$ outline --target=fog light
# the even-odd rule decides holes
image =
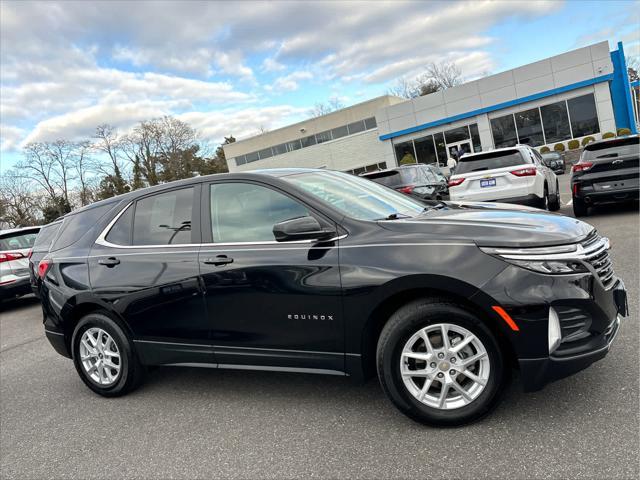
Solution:
[[[556,350],[559,345],[561,341],[561,330],[558,316],[556,311],[551,307],[549,308],[548,329],[548,340],[549,354]]]

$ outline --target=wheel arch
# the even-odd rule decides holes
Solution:
[[[370,313],[361,334],[361,342],[360,347],[362,375],[365,379],[374,376],[376,371],[376,353],[377,343],[383,328],[393,313],[403,306],[413,301],[425,298],[437,298],[457,304],[478,317],[489,329],[495,337],[505,357],[508,366],[517,367],[517,357],[508,333],[504,324],[500,322],[491,308],[495,304],[490,297],[472,286],[463,282],[447,278],[448,282],[431,282],[427,285],[419,285],[391,292],[374,307]],[[454,284],[457,288],[451,288]]]

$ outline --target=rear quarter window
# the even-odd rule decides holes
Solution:
[[[51,248],[53,252],[70,246],[76,242],[112,208],[114,204],[108,204],[92,208],[64,218],[60,233]]]
[[[496,151],[475,155],[465,155],[460,159],[455,171],[455,175],[465,173],[490,170],[527,164],[531,163],[531,160],[521,154],[520,150],[507,150],[503,151]]]
[[[63,222],[59,221],[42,227],[38,235],[35,240],[32,250],[34,252],[49,252],[51,245],[59,230]]]

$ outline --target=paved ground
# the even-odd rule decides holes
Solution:
[[[638,300],[639,226],[637,209],[617,207],[599,211],[587,220],[612,239],[614,264],[630,290],[630,314],[610,355],[587,370],[533,394],[520,394],[517,378],[500,407],[487,419],[471,427],[443,430],[420,427],[397,412],[385,398],[376,380],[360,386],[344,378],[287,374],[162,368],[152,373],[146,384],[132,395],[119,399],[103,399],[93,394],[80,382],[70,361],[58,356],[43,338],[39,307],[32,298],[6,305],[0,312],[0,436],[0,478],[202,478],[206,477],[281,478],[303,477],[400,478],[639,478],[639,345]],[[566,175],[562,177],[564,203],[569,200]]]

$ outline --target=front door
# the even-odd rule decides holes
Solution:
[[[143,362],[159,364],[176,363],[215,363],[212,351],[208,346],[210,327],[199,282],[198,253],[200,240],[199,224],[200,185],[157,193],[141,198],[129,205],[119,216],[109,230],[98,238],[89,258],[90,280],[93,292],[127,323]]]
[[[323,226],[331,226],[331,222],[286,193],[262,183],[226,182],[208,184],[203,191],[203,236],[206,243],[198,256],[204,285],[207,309],[212,327],[212,341],[219,366],[242,368],[249,366],[273,369],[317,369],[340,372],[344,369],[343,327],[338,242],[319,244],[313,241],[275,242],[273,224],[290,219],[308,215],[314,216]]]

